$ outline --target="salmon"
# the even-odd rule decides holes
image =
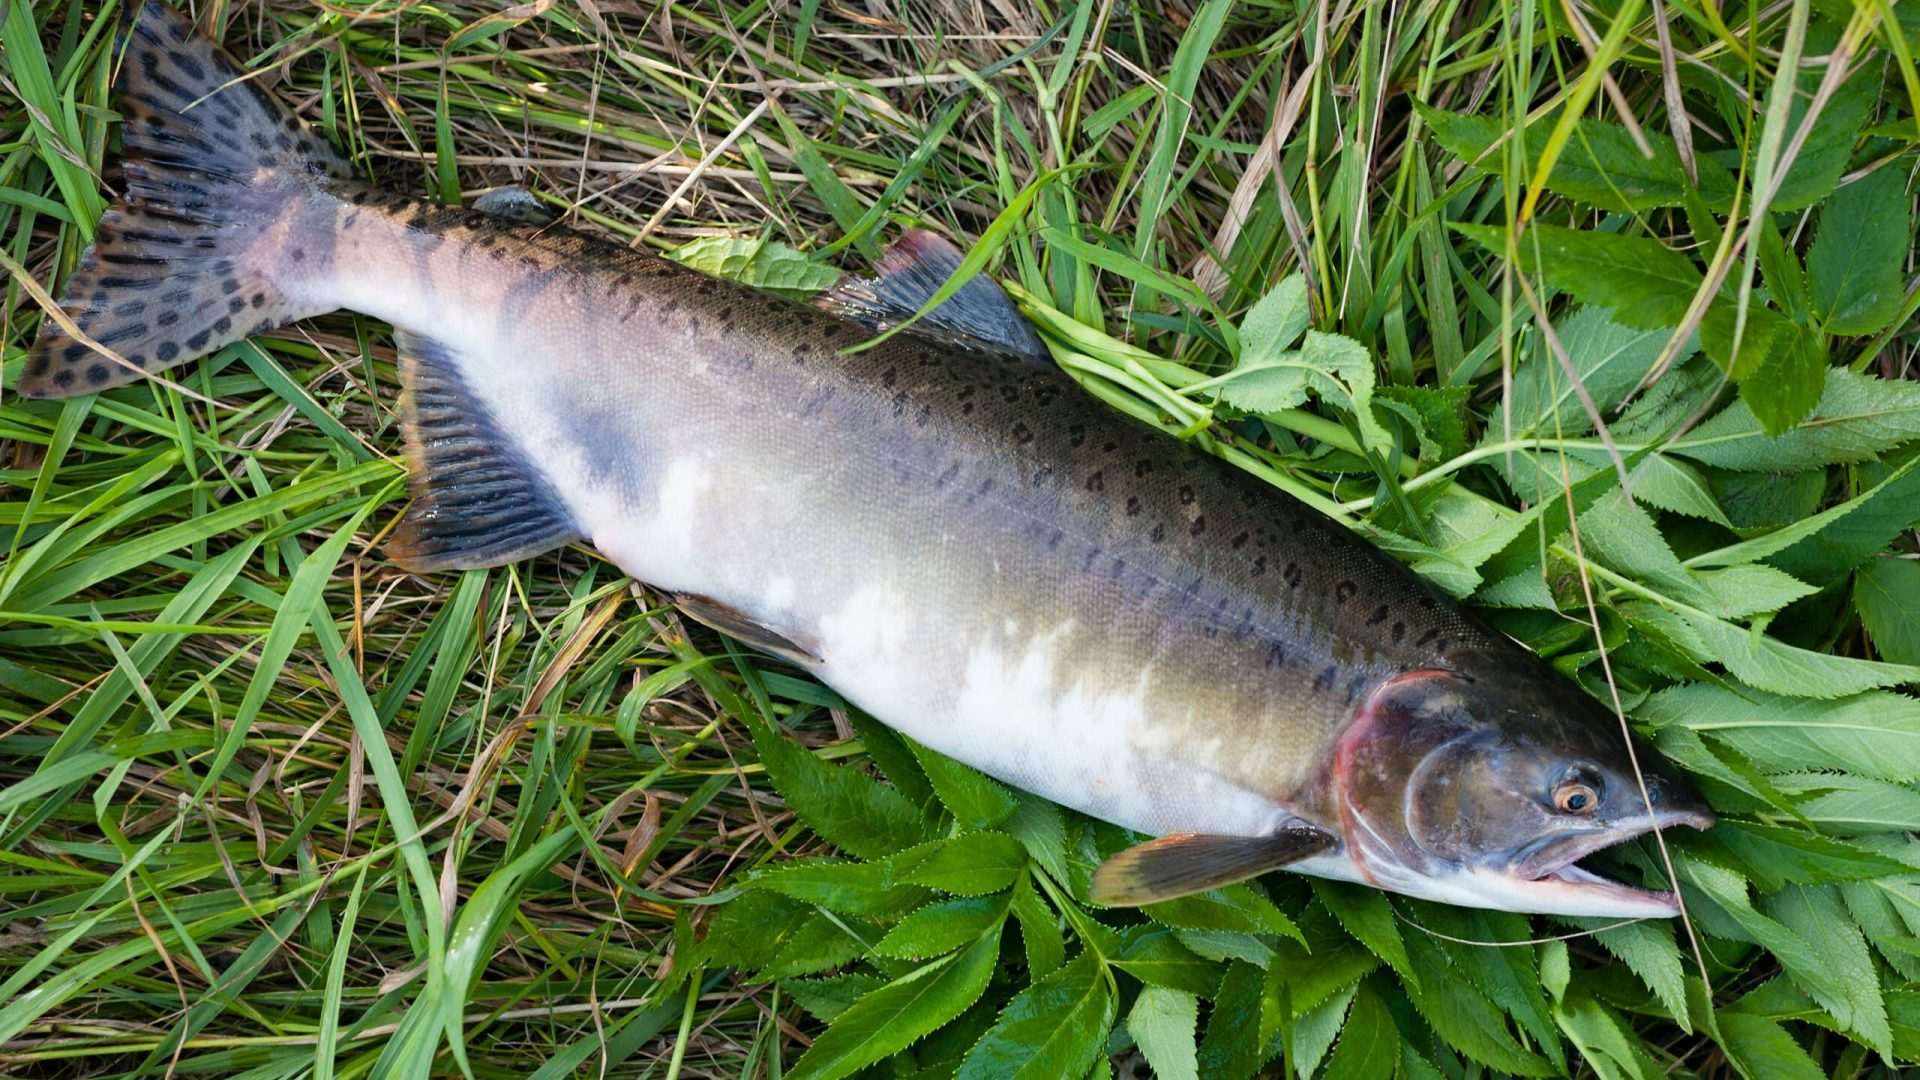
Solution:
[[[1094,875],[1092,899],[1126,905],[1212,888],[1281,867],[1458,904],[1574,915],[1673,915],[1675,897],[1598,877],[1577,860],[1656,828],[1712,821],[1683,778],[1584,693],[1337,523],[1201,451],[1111,411],[1060,371],[997,285],[978,277],[921,323],[860,352],[847,350],[917,310],[960,266],[954,247],[927,232],[908,233],[872,278],[847,281],[813,306],[760,292],[591,236],[422,201],[363,185],[326,141],[167,8],[149,2],[127,33],[121,83],[126,196],[104,216],[61,301],[76,335],[49,320],[33,346],[18,391],[39,398],[105,391],[291,322],[345,307],[396,326],[412,501],[386,552],[417,572],[494,566],[581,541],[706,624],[801,667],[886,724],[1003,782],[1154,838],[1113,856]]]

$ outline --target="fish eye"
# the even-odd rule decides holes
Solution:
[[[1561,785],[1554,794],[1554,804],[1563,813],[1581,815],[1588,814],[1597,809],[1600,801],[1598,793],[1591,785],[1578,781],[1573,781]]]

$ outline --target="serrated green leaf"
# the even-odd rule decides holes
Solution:
[[[1851,923],[1836,890],[1823,887],[1790,886],[1768,899],[1768,913],[1812,944],[1843,991],[1841,1002],[1821,1000],[1843,1027],[1889,1058],[1892,1054],[1892,1039],[1877,971],[1864,937]]]
[[[1368,984],[1362,984],[1347,1012],[1347,1018],[1323,1074],[1324,1080],[1369,1080],[1393,1075],[1401,1054],[1401,1038],[1388,1009]]]
[[[1582,385],[1602,414],[1611,413],[1650,369],[1671,336],[1668,328],[1633,328],[1615,321],[1605,307],[1585,306],[1559,321],[1555,331]],[[1510,405],[1490,412],[1489,441],[1499,441],[1535,435],[1571,438],[1593,431],[1593,423],[1579,399],[1576,386],[1544,341],[1536,335],[1535,346],[1514,371]],[[1675,356],[1675,365],[1686,361],[1690,349]],[[1506,426],[1509,411],[1513,420],[1510,435]]]
[[[1689,838],[1690,842],[1714,851],[1719,862],[1740,870],[1763,891],[1774,892],[1790,883],[1819,884],[1901,875],[1907,868],[1897,860],[1846,842],[1799,829],[1751,822],[1724,821],[1705,838]]]
[[[902,740],[910,747],[941,802],[965,826],[972,829],[993,829],[1006,822],[1018,807],[1018,802],[1004,785],[972,768],[902,736]]]
[[[697,238],[673,250],[669,256],[677,261],[706,273],[762,288],[795,292],[815,292],[832,287],[840,273],[832,266],[817,262],[795,249],[776,240],[721,235]]]
[[[1576,995],[1555,1011],[1554,1017],[1559,1027],[1574,1043],[1585,1063],[1605,1080],[1661,1080],[1667,1074],[1628,1026],[1612,1011],[1586,995]]]
[[[895,789],[852,767],[829,764],[764,722],[750,724],[756,748],[773,784],[797,815],[823,837],[849,853],[865,858],[876,858],[926,840],[926,823],[917,810]]]
[[[1569,293],[1586,303],[1610,310],[1612,320],[1629,328],[1656,330],[1678,326],[1703,277],[1691,259],[1648,237],[1577,230],[1548,224],[1532,224],[1518,240],[1519,264],[1523,271]],[[1506,230],[1498,227],[1457,224],[1451,226],[1495,254],[1506,255]]]
[[[1550,1062],[1521,1046],[1507,1026],[1504,1014],[1480,992],[1463,981],[1445,977],[1451,966],[1432,938],[1417,933],[1407,939],[1409,953],[1419,970],[1432,973],[1418,986],[1406,985],[1409,998],[1447,1045],[1477,1061],[1513,1073],[1529,1076],[1547,1076],[1555,1071]]]
[[[1345,930],[1410,983],[1419,982],[1398,928],[1398,921],[1388,897],[1381,891],[1348,883],[1316,878],[1311,881],[1315,894]]]
[[[1081,1075],[1100,1052],[1114,1018],[1115,1006],[1096,958],[1090,951],[1014,996],[993,1025],[967,1055],[958,1072],[958,1080],[997,1080],[1017,1078],[1044,1080]]]
[[[1651,920],[1621,924],[1594,920],[1569,920],[1596,930],[1594,937],[1605,949],[1626,964],[1659,999],[1683,1030],[1693,1031],[1686,995],[1683,962],[1671,923]]]
[[[897,923],[873,949],[876,955],[913,960],[929,959],[965,945],[1003,922],[1008,912],[1009,897],[1006,893],[987,896],[954,898],[929,904],[914,911]]]
[[[847,1008],[795,1063],[787,1076],[793,1080],[837,1080],[910,1046],[916,1041],[960,1015],[980,997],[991,977],[998,954],[998,932],[992,932],[961,951],[928,964],[864,996]]]
[[[1880,558],[1869,561],[1854,578],[1854,600],[1862,622],[1881,656],[1896,663],[1920,664],[1920,620],[1914,616],[1920,612],[1920,562],[1899,558]]]
[[[1664,636],[1704,663],[1721,663],[1738,679],[1756,689],[1776,694],[1825,699],[1841,698],[1874,689],[1896,686],[1920,681],[1920,668],[1834,655],[1793,646],[1764,633],[1693,611],[1669,612],[1652,604],[1637,603],[1620,605],[1621,612],[1636,623],[1661,630]]]
[[[1738,619],[1778,610],[1817,591],[1814,587],[1770,566],[1758,565],[1743,565],[1714,570],[1697,571],[1692,576],[1706,595],[1708,610],[1724,619]]]
[[[1206,1029],[1199,1051],[1200,1072],[1212,1080],[1248,1080],[1272,1055],[1261,1033],[1264,973],[1253,965],[1237,962],[1230,965],[1212,1004]]]
[[[1903,178],[1893,169],[1884,168],[1839,189],[1821,209],[1818,227],[1806,261],[1814,311],[1826,332],[1844,335],[1862,335],[1880,332],[1896,317],[1905,298],[1904,262],[1912,245],[1913,229]]]
[[[1196,1034],[1198,1003],[1195,995],[1181,990],[1149,985],[1141,991],[1128,1015],[1126,1027],[1153,1069],[1156,1080],[1199,1080]]]
[[[1299,929],[1262,894],[1245,883],[1143,906],[1140,911],[1155,921],[1170,927],[1276,934],[1301,940]]]
[[[1771,436],[1780,436],[1809,416],[1820,401],[1824,391],[1824,376],[1829,364],[1825,337],[1821,332],[1793,323],[1785,323],[1772,338],[1766,355],[1752,375],[1740,378],[1740,397],[1760,422],[1764,431]]]
[[[1025,850],[1013,836],[999,832],[975,832],[958,835],[902,855],[898,861],[898,879],[904,883],[934,888],[964,896],[979,896],[1008,889],[1028,866]]]
[[[1845,81],[1819,114],[1807,140],[1800,147],[1768,207],[1774,213],[1785,213],[1813,205],[1833,193],[1850,160],[1862,126],[1879,96],[1881,81],[1878,64],[1865,64]],[[1784,131],[1797,131],[1824,74],[1810,67],[1803,69],[1798,93],[1791,95],[1789,117]]]
[[[1732,199],[1734,186],[1725,169],[1709,159],[1699,159],[1699,180],[1689,178],[1671,137],[1649,129],[1639,134],[1653,154],[1643,154],[1640,143],[1620,125],[1592,119],[1577,120],[1568,140],[1545,181],[1546,189],[1603,209],[1627,212],[1682,205],[1690,191],[1697,191],[1715,205],[1723,206]],[[1506,121],[1442,111],[1416,102],[1416,107],[1443,147],[1459,158],[1495,175],[1504,173],[1511,160],[1502,148],[1488,152],[1495,144],[1516,136]],[[1526,178],[1536,173],[1555,116],[1537,118],[1528,125]]]
[[[1212,997],[1220,985],[1224,969],[1221,964],[1196,954],[1179,940],[1174,932],[1157,928],[1142,928],[1142,932],[1133,933],[1127,938],[1124,948],[1111,958],[1112,965],[1148,985],[1170,988],[1205,997]]]
[[[1377,402],[1382,408],[1397,408],[1414,423],[1423,458],[1433,461],[1444,461],[1465,452],[1468,445],[1464,411],[1471,389],[1464,386],[1439,388],[1419,386],[1388,385],[1376,388]]]
[[[1805,469],[1830,464],[1864,461],[1889,448],[1920,437],[1920,385],[1907,380],[1883,380],[1837,367],[1827,369],[1822,397],[1810,416],[1793,430],[1776,438],[1768,435],[1745,402],[1737,402],[1664,448],[1705,464],[1728,469],[1777,472]]]
[[[861,972],[851,972],[838,975],[815,978],[791,978],[780,981],[780,988],[807,1012],[824,1023],[829,1023],[844,1012],[858,999],[886,984],[886,980],[879,976]]]
[[[1050,906],[1040,897],[1029,876],[1021,879],[1013,889],[1011,907],[1020,927],[1024,952],[1031,979],[1043,978],[1061,966],[1065,959],[1065,942],[1058,918]]]
[[[760,872],[747,883],[748,889],[772,891],[788,897],[844,914],[861,915],[888,915],[915,907],[926,899],[925,891],[906,882],[896,880],[890,865],[885,862],[859,863],[829,858],[790,860]]]
[[[1794,809],[1826,832],[1842,837],[1879,833],[1920,831],[1920,793],[1912,788],[1858,775],[1836,772],[1797,772],[1770,777],[1777,790],[1794,798]]]
[[[1300,406],[1310,392],[1352,415],[1361,433],[1363,446],[1390,447],[1391,440],[1370,410],[1376,378],[1372,357],[1360,343],[1343,336],[1308,329],[1300,348],[1269,356],[1251,356],[1246,353],[1219,391],[1222,402],[1254,414],[1271,414]]]
[[[1690,684],[1656,691],[1635,712],[1640,719],[1658,725],[1675,725],[1728,740],[1764,769],[1783,773],[1815,768],[1844,770],[1903,784],[1920,779],[1920,701],[1894,693],[1872,692],[1828,702],[1793,698],[1703,684]]]
[[[1809,1057],[1792,1035],[1780,1024],[1770,1020],[1729,1010],[1719,1017],[1717,1040],[1730,1062],[1747,1080],[1828,1080],[1827,1073]]]

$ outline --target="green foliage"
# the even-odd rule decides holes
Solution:
[[[1133,912],[1082,903],[1090,867],[1125,838],[892,734],[813,681],[694,628],[582,549],[499,570],[417,579],[387,566],[377,546],[399,505],[394,357],[384,327],[342,314],[257,338],[157,383],[56,404],[0,398],[8,550],[0,586],[0,1071],[260,1076],[579,1075],[1446,1077],[1522,1075],[1818,1077],[1896,1074],[1920,1061],[1920,662],[1913,166],[1920,18],[1907,4],[1286,4],[893,6],[891,14],[707,0],[665,6],[563,5],[208,6],[227,38],[381,187],[443,198],[521,182],[579,226],[796,298],[870,265],[899,225],[938,227],[1005,283],[1087,391],[1354,526],[1599,695],[1694,777],[1723,820],[1712,832],[1664,837],[1692,923],[1606,924],[1455,911],[1355,885],[1278,876]],[[8,276],[0,356],[10,386],[43,318],[26,285],[59,292],[116,183],[112,7],[45,0],[7,6],[0,35],[0,250]],[[1667,864],[1650,840],[1595,866],[1664,888]]]

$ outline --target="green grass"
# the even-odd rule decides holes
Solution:
[[[1489,3],[899,4],[704,2],[682,5],[380,5],[354,23],[305,4],[215,5],[228,43],[384,185],[446,200],[521,182],[583,226],[764,283],[815,289],[914,222],[952,233],[1014,291],[1086,390],[1345,519],[1625,711],[1707,790],[1725,823],[1620,856],[1618,873],[1664,883],[1670,857],[1692,918],[1619,927],[1463,911],[1285,876],[1140,916],[1080,904],[1091,862],[1125,840],[911,746],[782,666],[698,629],[584,549],[493,571],[416,578],[384,562],[378,542],[402,509],[389,328],[342,313],[232,348],[157,385],[53,404],[0,397],[0,511],[10,535],[0,594],[0,1065],[4,1075],[510,1076],[892,1075],[1305,1075],[1871,1076],[1920,1059],[1920,666],[1920,400],[1914,212],[1920,20],[1907,4]],[[107,4],[14,2],[0,27],[0,211],[7,385],[116,180]]]

